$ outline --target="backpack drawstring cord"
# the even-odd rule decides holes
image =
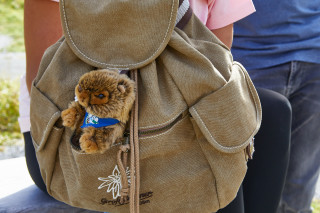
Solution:
[[[134,197],[134,201],[130,203],[130,211],[133,213],[139,213],[139,206],[140,198],[139,200],[140,188],[140,174],[139,147],[138,126],[138,73],[138,69],[131,71],[132,78],[135,82],[136,86],[135,99],[133,110],[132,112],[133,116],[133,128],[131,128],[133,132],[132,132],[133,137],[130,141],[130,146],[135,148],[134,149],[134,154],[132,154],[131,163],[135,165],[131,168],[135,168],[130,171],[130,175],[131,177],[135,177],[135,180],[131,179],[131,184],[133,181],[135,182],[134,187],[130,193],[131,197]]]
[[[130,145],[125,144],[120,146],[120,150],[119,150],[117,158],[119,169],[121,176],[121,182],[122,188],[120,193],[121,197],[120,203],[124,203],[128,197],[129,193],[130,211],[132,213],[139,213],[139,205],[140,199],[139,201],[140,187],[140,173],[139,150],[138,125],[138,79],[137,70],[133,70],[129,73],[131,73],[131,78],[135,81],[136,87],[135,97],[135,101],[131,111],[130,122]],[[126,172],[127,154],[130,149],[130,191],[129,188],[129,184]]]
[[[129,183],[128,178],[126,172],[127,164],[128,152],[130,149],[130,145],[128,144],[124,144],[126,145],[121,145],[117,156],[117,162],[121,176],[121,187],[120,196],[121,194],[120,202],[123,203],[127,201],[129,194]]]

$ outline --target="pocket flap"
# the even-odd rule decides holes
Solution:
[[[259,98],[249,76],[244,68],[238,63],[234,62],[232,69],[231,76],[227,84],[215,92],[203,98],[193,106],[189,110],[204,136],[216,149],[222,152],[231,153],[237,152],[246,147],[250,142],[259,129],[261,121],[261,107]]]
[[[61,112],[54,103],[51,102],[38,88],[33,85],[31,92],[30,114],[31,126],[31,133],[33,141],[36,151],[40,151],[45,145],[48,137],[52,129],[57,121],[60,117]]]

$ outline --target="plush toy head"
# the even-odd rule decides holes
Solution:
[[[133,104],[135,97],[135,93],[134,82],[125,75],[124,74],[120,74],[116,71],[104,70],[96,70],[85,74],[81,77],[78,84],[75,89],[75,93],[77,98],[80,105],[84,107],[87,112],[93,115],[97,116],[101,118],[114,118],[124,123],[128,120],[129,116],[128,115],[131,108]]]

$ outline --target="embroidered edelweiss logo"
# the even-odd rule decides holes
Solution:
[[[97,188],[99,189],[103,189],[101,188],[107,187],[107,193],[108,193],[112,192],[113,196],[113,199],[115,199],[122,196],[120,194],[121,187],[122,189],[121,180],[121,175],[117,165],[116,165],[112,173],[112,175],[110,175],[106,178],[102,177],[100,177],[97,179],[104,182]],[[127,167],[126,172],[129,184],[130,184],[130,172],[129,167]]]

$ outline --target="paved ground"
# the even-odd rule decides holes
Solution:
[[[23,53],[8,53],[0,52],[0,76],[3,78],[13,79],[20,78],[20,77],[25,71],[25,54]]]
[[[34,184],[30,176],[29,175],[24,157],[20,157],[18,158],[12,158],[4,160],[0,160],[0,169],[1,173],[0,178],[0,199],[28,187]]]
[[[12,158],[16,158],[19,157],[24,156],[24,143],[23,139],[16,140],[18,141],[14,143],[17,145],[11,146],[0,147],[1,151],[0,152],[0,160],[8,159]]]
[[[75,208],[61,202],[55,200],[51,197],[43,192],[38,188],[34,184],[28,173],[24,157],[17,158],[13,158],[5,160],[0,160],[0,169],[1,173],[0,178],[0,213],[68,213],[98,213],[98,212]]]

